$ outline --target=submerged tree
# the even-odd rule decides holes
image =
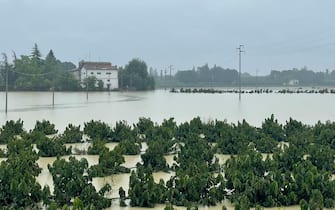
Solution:
[[[0,205],[5,208],[13,208],[17,209],[22,208],[37,208],[38,203],[42,201],[43,195],[40,184],[37,182],[36,177],[41,171],[36,162],[38,160],[38,156],[33,150],[30,142],[26,141],[22,139],[15,138],[10,140],[7,146],[8,148],[8,159],[0,163]]]
[[[88,168],[88,163],[86,159],[77,160],[73,157],[69,157],[69,161],[62,159],[57,159],[52,165],[48,165],[48,169],[52,175],[55,187],[54,191],[55,199],[56,203],[57,201],[58,206],[62,206],[66,204],[70,204],[71,199],[78,198],[83,202],[84,206],[89,207],[94,207],[97,209],[103,209],[111,206],[111,200],[104,197],[105,193],[111,190],[111,188],[108,184],[103,187],[98,193],[95,188],[91,183],[92,179],[87,175],[85,175]]]

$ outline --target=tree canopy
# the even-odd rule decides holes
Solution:
[[[119,86],[121,89],[140,90],[151,90],[155,88],[155,85],[154,78],[148,75],[148,69],[147,64],[143,61],[139,59],[132,59],[125,67],[124,69],[120,69],[119,72]]]

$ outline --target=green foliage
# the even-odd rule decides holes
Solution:
[[[308,202],[307,204],[306,200],[302,199],[301,201],[300,199],[299,205],[301,210],[308,210]]]
[[[50,123],[48,120],[43,120],[41,121],[36,121],[35,127],[34,127],[33,131],[38,131],[44,133],[46,135],[50,135],[55,134],[59,131],[55,129],[55,125]]]
[[[78,143],[82,142],[82,139],[83,133],[84,132],[80,131],[80,124],[79,126],[75,126],[71,124],[69,124],[66,128],[64,132],[60,137],[64,143]]]
[[[314,134],[315,143],[322,145],[329,146],[333,149],[335,149],[335,123],[333,122],[328,121],[325,123],[318,122],[312,129]]]
[[[121,142],[121,141],[126,139],[135,141],[136,139],[136,132],[132,130],[131,126],[128,125],[127,122],[123,121],[118,121],[120,122],[116,122],[116,124],[112,130],[111,135],[112,138],[110,139],[114,142]]]
[[[326,198],[324,201],[324,206],[325,208],[329,208],[330,209],[335,207],[335,203],[334,199],[330,198]]]
[[[88,149],[87,153],[90,155],[97,155],[102,154],[109,151],[108,149],[105,145],[106,142],[102,140],[96,139],[91,143],[93,144],[89,146]]]
[[[169,120],[164,119],[162,124],[161,125],[157,125],[149,130],[147,130],[145,136],[146,136],[145,140],[146,140],[149,148],[151,144],[159,142],[163,154],[167,154],[172,152],[176,148],[172,148],[175,143],[177,142],[175,137],[177,133],[177,126],[175,120],[174,122],[174,118],[167,119]]]
[[[160,184],[156,184],[153,179],[152,170],[149,168],[146,169],[141,166],[137,168],[136,172],[134,171],[133,170],[130,177],[128,194],[130,199],[130,205],[132,206],[147,207],[153,207],[157,203],[164,203],[166,200],[166,196],[164,196],[165,187],[164,186],[164,182],[160,182]]]
[[[98,80],[97,85],[97,87],[98,85],[97,90],[102,91],[104,88],[104,84],[102,80]]]
[[[49,139],[44,133],[48,133],[50,122],[39,126],[36,130],[27,134],[23,130],[23,123],[11,121],[1,128],[1,132],[8,136],[8,159],[0,164],[0,205],[8,205],[14,208],[24,207],[31,208],[41,201],[52,209],[55,201],[58,207],[72,205],[71,200],[77,197],[78,204],[82,209],[81,200],[85,209],[103,209],[111,201],[101,197],[110,190],[110,186],[105,186],[97,193],[91,183],[92,177],[131,172],[121,165],[125,162],[123,154],[138,154],[141,141],[146,141],[148,148],[145,154],[141,155],[143,164],[138,164],[137,171],[132,172],[128,194],[132,206],[152,207],[157,203],[168,203],[167,208],[173,208],[173,205],[183,205],[190,209],[200,205],[214,205],[227,198],[234,204],[236,209],[256,208],[295,205],[299,204],[302,209],[334,208],[335,182],[332,177],[334,170],[334,123],[329,122],[308,126],[292,119],[283,127],[272,116],[265,120],[261,128],[252,127],[244,120],[236,124],[229,124],[223,121],[211,121],[204,123],[198,117],[177,126],[173,118],[164,121],[161,125],[155,124],[149,119],[142,118],[133,128],[123,121],[117,122],[113,129],[101,121],[92,121],[85,124],[84,132],[93,140],[88,153],[99,155],[99,164],[88,169],[87,161],[78,161],[71,157],[69,161],[57,160],[49,169],[53,176],[55,187],[54,196],[50,195],[50,191],[46,186],[42,191],[35,178],[41,172],[36,163],[38,156],[32,149],[31,143],[36,143],[37,147],[45,156],[62,155],[64,139],[80,141],[82,135],[79,127],[69,126],[62,136]],[[152,176],[152,171],[168,170],[164,154],[177,153],[174,159],[176,163],[169,170],[175,170],[175,174],[166,184],[162,181],[155,183]],[[234,154],[221,167],[214,155],[218,151],[223,153]],[[120,142],[113,151],[109,151],[105,143],[112,140]],[[120,205],[125,205],[125,191],[119,188]],[[35,198],[27,197],[26,185],[29,192],[37,193]],[[271,153],[265,159],[261,152]],[[283,140],[279,136],[284,136],[285,142],[278,142]],[[11,186],[16,194],[12,196]]]
[[[0,158],[4,158],[8,156],[7,155],[6,150],[2,149],[0,149]]]
[[[121,166],[125,161],[120,148],[116,147],[113,151],[105,151],[105,150],[101,153],[99,155],[99,163],[98,165],[94,165],[88,170],[88,174],[92,177],[101,177],[119,173],[129,173],[130,171],[129,169],[123,166]]]
[[[255,210],[264,210],[264,208],[259,205],[256,205],[255,208]]]
[[[203,84],[208,83],[206,84],[225,85],[231,85],[237,82],[238,80],[238,73],[236,70],[230,69],[223,69],[222,67],[216,66],[209,68],[207,64],[206,65],[198,67],[197,70],[193,69],[193,70],[180,71],[179,70],[175,76],[175,79],[180,82],[186,84],[199,84],[197,83]]]
[[[126,65],[124,69],[120,69],[118,74],[119,78],[119,87],[122,89],[143,90],[150,90],[154,89],[155,85],[153,77],[152,77],[148,75],[147,66],[145,62],[138,59],[133,59]]]
[[[159,86],[166,87],[166,86],[173,87],[210,87],[231,86],[235,87],[238,82],[238,72],[234,69],[226,69],[215,65],[211,68],[206,64],[196,68],[180,71],[179,71],[172,77],[165,75],[164,77],[161,73],[159,77],[156,72],[155,78]],[[316,72],[305,67],[300,69],[293,68],[293,69],[279,71],[275,70],[269,74],[264,76],[256,76],[245,73],[242,74],[242,85],[247,87],[262,86],[280,86],[287,85],[292,80],[298,80],[300,85],[304,86],[319,85],[326,85],[333,84],[335,74],[335,70],[330,73],[324,72]]]
[[[68,62],[62,62],[57,60],[52,50],[50,50],[44,60],[36,43],[33,48],[30,56],[24,55],[20,57],[14,59],[13,64],[8,65],[9,71],[9,85],[10,89],[19,90],[25,90],[42,91],[49,90],[54,87],[57,90],[77,90],[81,89],[78,81],[74,79],[73,75],[67,71],[75,68],[75,64]]]
[[[46,138],[47,138],[45,134],[39,131],[30,131],[29,133],[25,133],[21,135],[22,138],[26,140],[26,141],[31,143],[33,144],[37,144],[37,142],[41,141],[42,139],[42,141]]]
[[[286,125],[285,123],[284,128],[285,134],[287,138],[292,136],[297,135],[300,133],[301,133],[305,132],[309,130],[309,127],[305,125],[301,122],[290,118],[289,121],[286,121]]]
[[[5,125],[2,126],[2,128],[0,128],[0,144],[7,144],[11,138],[12,139],[14,136],[22,134],[24,132],[23,127],[23,121],[19,119],[20,120],[14,121],[12,120],[6,121]]]
[[[151,143],[145,153],[146,154],[142,154],[141,157],[143,161],[143,166],[146,167],[153,167],[151,168],[155,171],[167,171],[169,168],[166,162],[164,155],[164,151],[162,145],[162,141],[156,141],[152,143]]]
[[[246,196],[242,196],[239,201],[235,204],[235,208],[233,209],[238,210],[249,210],[250,208],[250,204],[248,198]]]
[[[147,133],[153,129],[154,129],[154,123],[150,120],[152,119],[148,118],[141,117],[140,119],[139,117],[139,121],[133,126],[138,130],[139,134],[145,134],[143,135],[147,136]]]
[[[83,82],[84,85],[86,90],[87,88],[90,91],[94,91],[98,89],[96,86],[96,85],[98,82],[97,78],[94,76],[90,76],[86,78],[85,78]]]
[[[0,163],[0,205],[4,208],[9,207],[17,209],[22,208],[37,208],[37,203],[42,201],[42,194],[41,187],[35,178],[41,171],[36,162],[38,159],[38,155],[34,152],[30,143],[18,138],[12,138],[8,143],[8,159]]]
[[[125,202],[126,197],[124,189],[121,187],[119,189],[120,202],[120,206],[123,207],[127,206]]]
[[[166,204],[166,206],[164,208],[164,210],[176,210],[171,203],[170,203]]]
[[[262,124],[262,131],[263,133],[268,135],[272,138],[277,141],[285,141],[285,134],[282,125],[278,123],[279,122],[275,119],[273,113],[270,118],[265,119],[265,120]]]
[[[52,165],[48,165],[48,169],[52,175],[55,187],[54,189],[55,201],[57,202],[58,206],[62,206],[66,204],[70,204],[71,199],[78,197],[82,202],[85,207],[90,207],[92,206],[97,209],[103,209],[111,206],[111,201],[103,196],[104,192],[98,193],[94,187],[91,182],[91,178],[85,174],[88,168],[88,163],[86,159],[77,160],[73,157],[69,157],[69,161],[62,159],[57,159]],[[110,187],[107,186],[106,191],[110,190]]]
[[[312,210],[322,210],[324,206],[323,201],[323,197],[321,192],[319,191],[321,190],[312,190],[312,194],[310,199],[309,202],[309,209]]]
[[[188,202],[193,202],[205,205],[213,205],[223,200],[223,191],[225,187],[225,182],[221,174],[215,179],[213,172],[218,172],[219,170],[218,160],[214,156],[214,152],[210,145],[203,139],[196,135],[189,135],[185,140],[185,145],[181,147],[176,158],[176,163],[174,166],[176,169],[176,176],[172,177],[167,184],[172,195],[172,202],[177,205],[184,205]]]
[[[239,121],[237,125],[229,125],[225,123],[220,124],[222,127],[217,128],[220,129],[217,142],[217,146],[220,152],[224,154],[237,154],[242,153],[247,150],[248,146],[250,142],[254,142],[259,138],[259,134],[256,128],[252,126],[250,126],[244,119],[241,124]]]
[[[84,123],[84,134],[88,135],[91,139],[96,139],[107,140],[111,138],[111,129],[106,123],[99,121],[95,121],[91,120],[90,122]]]
[[[261,135],[260,137],[254,140],[256,150],[262,153],[273,153],[278,145],[278,141],[274,140],[274,139],[267,135]]]
[[[138,155],[140,152],[141,148],[140,144],[137,143],[133,140],[125,139],[121,141],[121,142],[116,146],[121,148],[119,149],[121,149],[123,154],[128,155]]]
[[[333,148],[332,150],[330,146],[319,145],[317,144],[314,144],[310,146],[308,158],[312,163],[314,165],[321,171],[328,171],[334,173],[335,171],[335,163],[334,165],[335,159],[335,151]]]
[[[84,203],[77,197],[75,197],[73,203],[73,205],[72,210],[82,210],[86,209],[84,207]]]
[[[42,135],[40,139],[37,140],[36,145],[39,151],[39,155],[43,157],[49,157],[62,156],[71,154],[72,147],[71,149],[71,147],[67,149],[66,148],[61,139],[57,137],[48,138],[48,137]]]

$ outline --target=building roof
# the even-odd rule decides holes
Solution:
[[[79,69],[86,68],[84,69],[95,70],[117,70],[117,65],[113,66],[111,62],[90,62],[82,61],[80,62],[79,63]]]

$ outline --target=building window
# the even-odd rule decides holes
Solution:
[[[100,75],[101,73],[102,72],[97,72],[97,75]]]
[[[110,79],[108,79],[107,82],[110,82]]]
[[[112,73],[110,72],[106,72],[107,75],[110,75]]]
[[[95,73],[91,72],[91,76],[92,75]]]

